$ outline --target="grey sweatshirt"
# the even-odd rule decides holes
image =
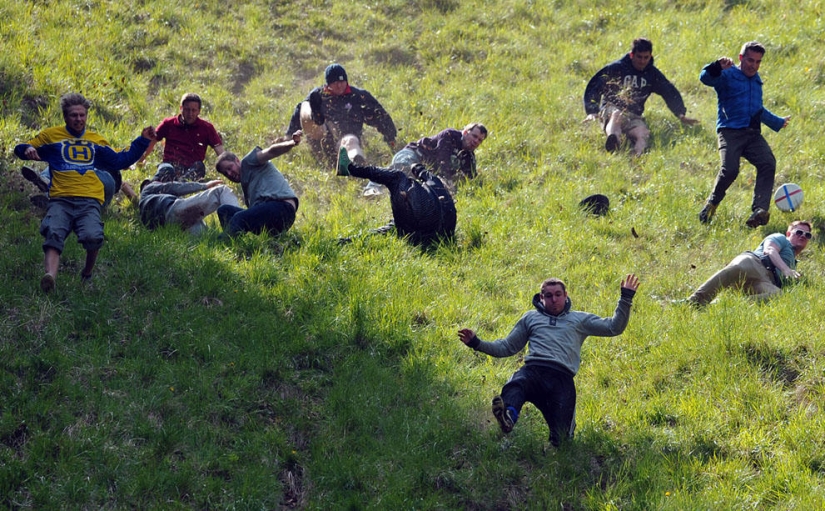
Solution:
[[[469,347],[495,357],[506,357],[514,355],[528,345],[527,354],[524,358],[525,364],[541,364],[565,368],[573,375],[578,372],[581,360],[581,348],[584,341],[590,335],[606,337],[620,335],[628,324],[632,302],[635,291],[622,288],[622,294],[613,316],[603,318],[591,313],[570,310],[572,304],[569,297],[561,314],[554,316],[548,313],[541,302],[539,294],[534,295],[532,303],[536,309],[527,312],[521,317],[507,337],[486,343],[477,337],[470,342]]]

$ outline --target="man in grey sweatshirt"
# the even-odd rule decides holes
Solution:
[[[493,398],[492,411],[504,433],[511,432],[525,402],[531,402],[541,411],[550,431],[550,442],[557,447],[563,437],[572,437],[575,426],[576,389],[573,379],[579,369],[581,358],[581,347],[585,339],[591,335],[606,337],[620,335],[627,327],[633,298],[640,282],[634,274],[628,274],[621,283],[621,297],[612,317],[600,317],[594,314],[573,310],[563,281],[553,278],[545,280],[541,286],[541,292],[534,295],[532,303],[535,309],[525,313],[506,337],[492,342],[485,342],[479,339],[473,330],[465,328],[458,331],[459,339],[470,348],[495,357],[508,357],[520,352],[528,344],[528,351],[524,358],[525,365],[517,371],[504,386],[500,395]]]

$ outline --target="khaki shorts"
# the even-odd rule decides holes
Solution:
[[[648,128],[642,116],[623,110],[612,104],[608,103],[599,111],[599,117],[603,124],[602,126],[604,130],[614,112],[619,111],[621,112],[621,129],[622,133],[626,133],[636,128],[641,127],[646,129]]]

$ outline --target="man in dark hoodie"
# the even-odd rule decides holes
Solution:
[[[625,135],[634,143],[634,152],[638,157],[645,151],[650,132],[642,116],[646,100],[653,93],[660,94],[673,114],[685,125],[697,124],[698,120],[686,117],[686,109],[679,91],[654,65],[652,54],[652,42],[645,38],[638,38],[633,41],[631,51],[622,58],[607,65],[593,76],[586,87],[584,95],[584,106],[587,116],[584,121],[600,119],[607,138],[605,145],[606,150],[612,152],[618,149],[622,142],[621,135]]]
[[[540,293],[534,295],[532,303],[535,309],[525,313],[506,337],[492,342],[481,341],[473,330],[465,328],[458,331],[459,339],[470,348],[495,357],[508,357],[520,352],[528,344],[528,351],[524,359],[525,365],[514,374],[503,388],[501,394],[493,398],[492,411],[504,433],[511,432],[525,402],[531,402],[540,410],[550,430],[550,442],[557,447],[563,438],[572,438],[575,426],[576,392],[574,378],[581,363],[581,346],[588,336],[618,336],[624,331],[628,323],[632,301],[639,284],[638,278],[633,274],[628,274],[621,283],[621,296],[613,316],[603,318],[593,314],[572,310],[564,282],[555,278],[547,279],[542,283]]]
[[[339,147],[346,147],[350,159],[363,166],[365,162],[361,139],[364,123],[377,129],[391,149],[395,151],[397,130],[390,115],[370,92],[350,85],[346,71],[341,65],[336,63],[328,66],[325,71],[325,85],[313,89],[302,102],[296,106],[286,132],[286,137],[290,137],[299,129],[305,134],[311,150],[318,161],[325,165],[334,163]]]
[[[428,247],[442,240],[448,241],[454,238],[457,216],[453,199],[442,181],[420,164],[413,165],[410,171],[414,178],[409,177],[403,170],[370,166],[362,166],[350,161],[346,149],[342,147],[339,151],[337,170],[338,176],[350,176],[369,179],[373,182],[386,186],[389,191],[395,231],[401,237],[405,237],[413,244]],[[386,232],[389,225],[376,232]]]

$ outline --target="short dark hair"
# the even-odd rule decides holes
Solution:
[[[68,109],[74,106],[80,105],[84,107],[88,111],[91,106],[91,102],[82,95],[78,93],[68,93],[63,95],[60,99],[60,106],[63,113],[64,117],[67,115]]]
[[[202,100],[198,94],[189,92],[184,94],[181,99],[180,104],[181,108],[186,102],[196,101],[201,109],[202,107]]]
[[[229,161],[233,161],[239,158],[232,152],[228,151],[224,151],[216,160],[215,165],[216,171],[221,174],[225,175],[221,170],[220,166],[224,162]]]
[[[653,44],[649,39],[640,37],[633,40],[632,44],[631,53],[644,52],[653,52]]]
[[[743,55],[748,51],[759,53],[760,55],[764,55],[766,51],[764,46],[760,43],[756,41],[751,41],[745,43],[742,47],[740,54]]]
[[[468,132],[474,130],[472,129],[478,128],[481,133],[486,137],[488,134],[488,130],[483,124],[474,122],[469,124],[464,127],[464,131]]]
[[[566,287],[565,283],[561,280],[557,278],[548,278],[543,282],[541,286],[542,291],[545,287],[554,286],[561,286],[562,290],[566,293]]]

